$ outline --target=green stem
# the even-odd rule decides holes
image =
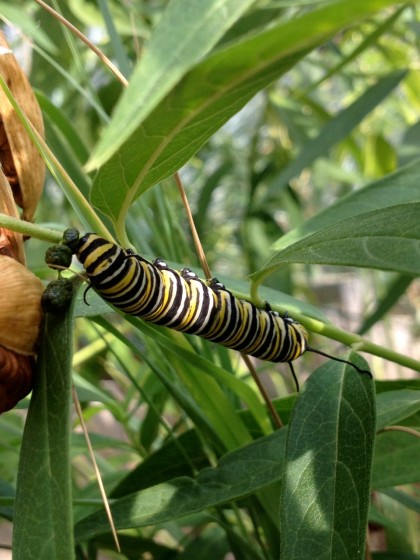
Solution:
[[[294,312],[292,317],[310,331],[340,342],[353,348],[354,350],[371,354],[420,372],[420,361],[414,359],[385,347],[371,342],[365,338],[359,335],[339,328],[333,325],[324,323],[316,319]],[[257,307],[264,308],[264,303],[258,295],[256,295],[259,283],[253,283],[251,287],[251,297],[243,293],[231,290],[232,294],[238,298],[253,302]],[[288,312],[286,308],[276,305],[271,305],[272,309],[282,315]]]
[[[420,363],[419,361],[380,345],[374,343],[357,334],[349,332],[334,326],[323,323],[321,321],[306,317],[295,313],[293,318],[297,320],[310,331],[340,342],[349,346],[357,351],[364,352],[381,357],[385,359],[420,372]]]
[[[51,243],[59,243],[62,239],[62,231],[53,230],[48,228],[15,218],[5,214],[0,214],[0,227],[39,239],[43,241],[47,241]]]

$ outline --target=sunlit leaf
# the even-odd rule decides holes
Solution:
[[[37,560],[51,558],[59,558],[63,560],[74,560],[72,497],[72,486],[70,466],[70,432],[72,338],[73,333],[72,310],[66,314],[48,315],[46,319],[38,357],[36,383],[32,395],[24,432],[20,457],[14,515],[17,521],[14,525],[13,551],[15,560]]]
[[[182,79],[152,112],[142,111],[143,121],[135,117],[136,128],[124,118],[125,127],[121,129],[123,145],[115,131],[106,135],[107,147],[102,150],[102,156],[94,159],[93,164],[98,165],[107,160],[96,176],[92,189],[91,198],[93,205],[118,222],[122,222],[132,201],[148,188],[177,171],[227,120],[241,109],[256,93],[282,75],[305,54],[325,41],[343,27],[374,13],[381,7],[385,7],[389,2],[374,0],[356,0],[352,2],[338,2],[276,26],[268,30],[217,51],[186,74]],[[132,106],[126,101],[123,109],[133,118]],[[143,82],[135,93],[147,91],[150,96],[150,90]],[[150,69],[149,81],[156,79]],[[152,101],[148,99],[147,104],[150,110]],[[152,70],[160,75],[159,67]]]
[[[420,265],[420,202],[397,205],[374,211],[365,213],[343,220],[321,230],[289,246],[275,255],[263,268],[252,276],[255,279],[265,276],[284,265],[292,263],[325,264],[373,268],[398,272],[406,274],[420,275]]]
[[[282,538],[282,554],[286,558],[363,559],[365,550],[364,542],[370,498],[370,480],[375,430],[375,407],[373,382],[369,378],[357,374],[347,366],[340,366],[337,372],[337,365],[330,362],[315,372],[307,381],[295,404],[290,423],[287,441],[285,474],[283,482],[280,515]]]

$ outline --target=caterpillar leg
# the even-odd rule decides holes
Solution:
[[[208,280],[207,283],[208,286],[215,291],[223,290],[227,290],[226,289],[225,285],[216,278],[215,277]]]

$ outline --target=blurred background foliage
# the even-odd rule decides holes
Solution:
[[[264,266],[281,236],[346,195],[413,162],[419,155],[420,129],[419,15],[416,3],[399,4],[342,31],[323,46],[310,52],[278,81],[259,93],[212,137],[180,171],[211,270],[229,286]],[[192,402],[192,375],[181,372],[182,364],[163,355],[161,346],[151,338],[142,336],[118,316],[77,321],[74,378],[107,489],[115,490],[125,474],[147,456],[169,444],[174,434],[185,434],[187,451],[201,446],[206,450],[194,457],[190,473],[211,463],[227,443],[210,446],[197,402]],[[88,197],[90,181],[83,167],[97,142],[123,89],[92,51],[33,1],[0,2],[3,27],[13,50],[30,77],[44,115],[47,143],[81,190]],[[366,332],[373,341],[420,359],[419,331],[420,285],[392,272],[340,267],[294,265],[267,278],[267,286],[313,304],[335,324],[352,332]],[[52,3],[73,25],[86,34],[128,77],[168,2],[155,0],[98,1],[72,0]],[[171,264],[199,267],[184,210],[173,180],[168,178],[138,199],[130,209],[127,227],[131,241],[145,257],[163,256]],[[143,529],[144,550],[153,558],[176,558],[175,548],[183,547],[183,558],[222,558],[231,550],[244,550],[244,546],[226,526],[239,522],[234,509],[228,512],[217,511],[213,520],[208,514],[197,514],[183,524],[172,522]],[[327,2],[255,1],[251,13],[241,18],[222,40],[218,47],[263,29],[276,20],[290,21],[297,15]],[[1,462],[2,496],[13,493],[24,417],[20,409],[1,418]],[[71,225],[83,229],[82,222],[50,175],[35,222],[62,229]],[[415,517],[391,497],[380,494],[376,506],[400,519],[387,533],[394,550],[420,551]],[[80,432],[76,429],[72,442],[74,491],[76,500],[99,496]],[[287,420],[293,388],[286,366],[258,364],[270,396],[283,398],[278,403]],[[194,339],[191,344],[195,350],[252,386],[245,368],[233,354]],[[52,277],[44,262],[45,244],[33,239],[27,243],[28,266],[44,279]],[[376,379],[412,378],[412,372],[378,358],[369,359]],[[297,367],[301,380],[321,359],[305,355]],[[137,551],[124,557],[139,558],[139,536],[127,534],[126,551],[132,537]],[[239,407],[241,401],[233,385],[227,393],[232,406]],[[335,353],[338,347],[320,338],[313,345]],[[87,514],[86,505],[75,506],[75,520]],[[112,549],[112,543],[103,538],[96,547]],[[218,399],[216,389],[209,384],[208,399]],[[383,549],[384,531],[381,527],[376,546]],[[170,339],[182,346],[181,336],[171,332]],[[258,557],[255,537],[250,558]],[[5,504],[1,511],[5,519],[11,516]],[[193,423],[200,428],[197,434],[189,432]],[[100,558],[123,557],[110,552]],[[223,417],[213,430],[223,429]],[[247,518],[241,522],[252,525],[255,520]]]

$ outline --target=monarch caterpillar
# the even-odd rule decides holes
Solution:
[[[152,263],[130,250],[125,250],[119,246],[93,233],[88,233],[80,238],[77,229],[67,229],[63,236],[63,244],[75,254],[85,270],[91,286],[107,301],[117,308],[129,314],[138,316],[145,320],[183,332],[196,335],[260,359],[273,362],[288,362],[293,372],[291,362],[308,350],[353,366],[360,373],[371,375],[369,371],[360,369],[353,363],[331,356],[308,345],[308,333],[302,325],[288,316],[281,316],[267,305],[265,309],[257,308],[253,303],[236,298],[217,278],[206,283],[187,267],[179,271],[169,267],[163,259],[157,259]]]

